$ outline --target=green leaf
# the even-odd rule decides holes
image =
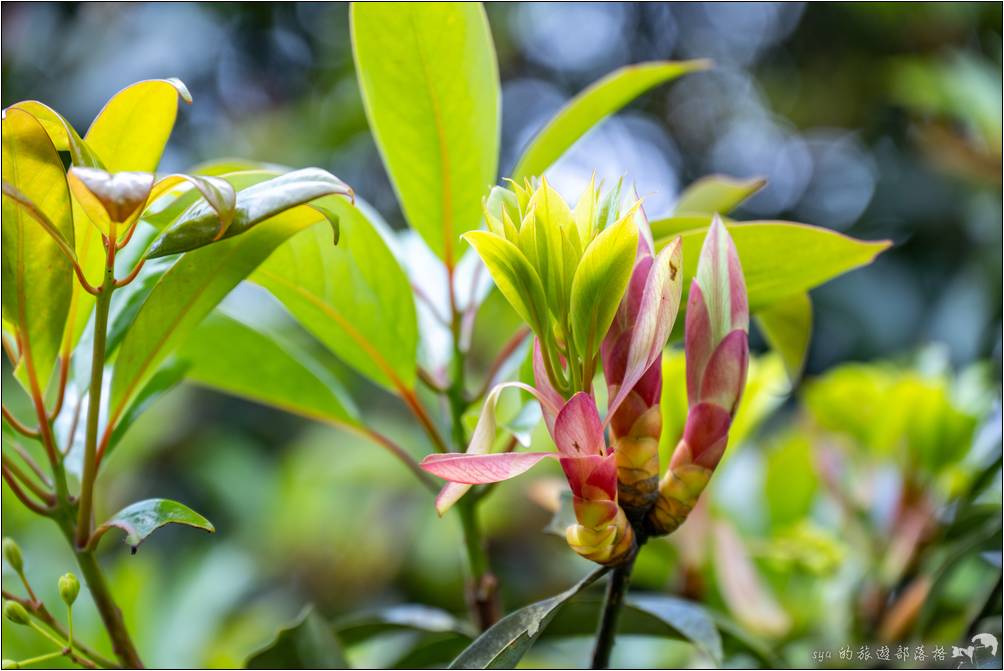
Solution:
[[[184,361],[172,360],[160,368],[143,387],[133,400],[129,404],[122,416],[121,420],[115,425],[106,448],[106,453],[110,453],[119,443],[127,432],[135,422],[155,401],[174,388],[184,379],[188,363]]]
[[[23,101],[14,104],[9,109],[20,109],[31,114],[42,126],[46,131],[56,150],[69,152],[73,165],[85,167],[104,168],[101,160],[65,118],[53,109],[38,101]]]
[[[721,175],[711,175],[700,179],[688,186],[679,197],[674,209],[674,214],[727,214],[742,202],[761,189],[766,183],[766,179],[758,178],[743,180]]]
[[[545,327],[546,309],[547,304],[542,280],[521,250],[506,239],[486,231],[473,231],[464,236],[484,262],[496,286],[520,317],[539,335]]]
[[[555,616],[563,605],[605,573],[607,569],[601,568],[588,575],[570,589],[555,596],[524,607],[508,615],[487,630],[453,660],[449,668],[464,669],[514,668]]]
[[[782,357],[790,381],[794,384],[801,376],[807,357],[812,331],[812,304],[808,293],[801,292],[775,302],[770,306],[759,311],[755,319],[769,346]]]
[[[590,358],[597,350],[611,324],[631,276],[638,247],[638,230],[634,222],[634,207],[619,222],[599,233],[585,250],[572,280],[569,318],[572,335],[578,354],[584,359]]]
[[[723,661],[722,641],[713,619],[709,613],[701,605],[675,597],[657,594],[628,594],[625,600],[627,606],[656,617],[681,637],[691,642],[699,649],[710,657],[715,664],[721,665]]]
[[[117,423],[129,402],[166,357],[217,304],[281,244],[295,234],[318,222],[318,213],[306,208],[295,208],[279,215],[243,235],[185,254],[162,277],[144,304],[119,348],[112,379],[109,403],[109,425]]]
[[[392,390],[411,389],[415,386],[418,339],[417,319],[410,282],[387,245],[363,212],[338,197],[325,199],[326,207],[338,216],[345,233],[345,241],[336,248],[327,233],[317,227],[303,232],[278,249],[251,279],[270,291],[302,325],[346,363],[376,382]]]
[[[765,470],[763,487],[768,515],[773,528],[780,528],[794,523],[808,515],[814,500],[818,484],[817,468],[812,453],[812,446],[807,435],[797,432],[791,432],[780,438],[766,454]]]
[[[195,329],[175,355],[187,364],[186,377],[196,383],[317,420],[345,424],[358,424],[357,412],[346,392],[334,376],[304,352],[226,314],[214,311]]]
[[[247,669],[320,669],[349,668],[343,653],[341,645],[323,618],[314,611],[313,607],[308,605],[290,625],[280,630],[273,641],[249,656],[245,665]]]
[[[180,216],[176,223],[156,240],[147,254],[147,258],[154,258],[194,249],[222,239],[227,239],[245,232],[261,222],[289,209],[332,195],[352,196],[351,189],[335,176],[316,168],[308,168],[284,174],[250,186],[238,192],[232,219],[228,226],[222,229],[219,215],[214,207],[204,199],[196,201],[189,209]],[[336,244],[339,236],[337,217],[330,217]],[[319,212],[325,214],[326,207],[317,202]]]
[[[518,182],[527,177],[541,175],[555,162],[582,136],[607,116],[616,112],[646,91],[660,84],[693,71],[704,69],[710,66],[710,62],[705,60],[675,62],[663,61],[641,63],[621,68],[596,82],[580,93],[561,109],[558,113],[531,142],[522,155],[513,171],[512,178]]]
[[[75,282],[71,263],[60,249],[60,243],[20,204],[5,193],[2,202],[2,287],[1,293],[4,324],[19,335],[21,357],[14,374],[26,389],[44,392],[58,354]],[[31,114],[17,109],[8,109],[2,121],[2,179],[29,199],[71,249],[74,237],[70,198],[62,163],[47,133]]]
[[[650,221],[650,228],[654,240],[670,239],[681,233],[697,229],[707,229],[711,223],[714,214],[700,214],[689,213],[674,215],[666,218]],[[732,223],[727,219],[723,218],[723,222]]]
[[[890,241],[861,241],[827,229],[776,220],[726,224],[737,249],[745,278],[751,312],[760,310],[795,293],[808,290],[853,269],[870,263],[880,253],[890,246]],[[695,275],[701,247],[707,228],[683,232],[684,286],[689,290],[690,281]],[[657,251],[669,243],[672,238],[662,238],[656,244]]]
[[[462,255],[460,235],[478,228],[481,222],[481,201],[496,180],[500,137],[500,84],[491,32],[483,8],[477,3],[361,3],[351,5],[352,42],[357,74],[367,117],[407,220],[436,254],[452,267]]]
[[[112,528],[119,528],[126,533],[125,541],[134,554],[139,546],[151,533],[168,524],[181,524],[201,529],[214,534],[215,528],[206,518],[182,504],[168,499],[147,499],[127,506],[97,528],[91,542],[93,547],[99,538]]]
[[[179,97],[190,104],[191,98],[183,83],[176,79],[156,79],[138,82],[121,90],[110,99],[92,123],[84,138],[87,144],[99,157],[108,172],[131,171],[152,172],[156,170],[175,122]]]

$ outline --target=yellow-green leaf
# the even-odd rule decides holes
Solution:
[[[742,202],[762,188],[766,183],[766,179],[756,178],[743,180],[721,175],[710,175],[696,181],[686,188],[680,196],[674,208],[674,214],[727,214]]]
[[[621,68],[596,82],[580,93],[561,109],[558,113],[531,142],[516,165],[512,175],[514,180],[521,181],[526,177],[541,175],[569,148],[581,137],[603,119],[619,110],[646,91],[657,85],[676,78],[684,74],[709,67],[711,62],[704,60],[675,62],[663,61],[641,63]]]
[[[4,196],[2,206],[2,306],[4,324],[19,334],[21,356],[16,372],[17,379],[29,389],[44,392],[57,356],[70,304],[74,281],[72,265],[49,232],[12,198]],[[21,110],[8,109],[2,122],[2,177],[35,205],[71,248],[74,238],[70,198],[61,160],[44,128],[30,113]]]
[[[737,249],[745,278],[751,312],[755,312],[795,293],[805,291],[828,281],[850,270],[870,263],[880,253],[890,246],[890,241],[861,241],[828,229],[776,220],[726,224]],[[707,229],[703,228],[683,232],[684,286],[689,291],[690,281],[695,274],[701,248]],[[655,243],[658,251],[672,238],[662,238]]]
[[[616,224],[601,231],[586,248],[572,279],[569,320],[573,339],[579,355],[584,359],[588,359],[596,352],[614,317],[631,276],[637,251],[639,233],[634,219],[637,206],[630,209]]]
[[[448,265],[454,265],[462,252],[459,236],[481,226],[481,200],[496,180],[500,135],[500,90],[496,58],[490,30],[483,8],[477,3],[353,3],[351,10],[352,41],[357,74],[369,123],[408,222]]]
[[[539,334],[546,325],[546,300],[543,285],[536,271],[519,248],[512,243],[501,237],[485,231],[472,231],[465,236],[485,264],[497,287],[513,308],[532,329]]]
[[[790,381],[794,384],[800,377],[804,367],[812,333],[812,304],[808,293],[801,292],[777,301],[757,313],[755,319],[769,346],[782,357]]]

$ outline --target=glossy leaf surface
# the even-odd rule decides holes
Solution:
[[[767,180],[760,178],[742,180],[722,175],[710,175],[694,182],[682,192],[674,208],[674,214],[694,213],[699,214],[727,214],[745,200],[765,186]]]
[[[587,576],[567,591],[524,607],[509,614],[482,634],[452,662],[449,668],[466,669],[514,668],[559,611],[563,605],[601,576],[607,569],[600,569]]]
[[[112,528],[118,528],[126,533],[125,541],[135,552],[139,545],[156,530],[168,524],[180,524],[202,529],[211,533],[215,532],[215,527],[204,517],[181,503],[166,499],[148,499],[130,505],[118,512],[95,530],[95,536],[99,537]]]
[[[256,225],[286,210],[332,195],[351,196],[351,189],[336,177],[325,171],[315,168],[308,168],[283,174],[245,188],[238,192],[231,221],[222,223],[216,206],[205,200],[198,200],[178,218],[175,224],[153,243],[146,257],[153,258],[194,249],[218,240],[231,238],[247,231]],[[339,237],[337,217],[329,217],[335,230],[334,237],[336,243]],[[318,210],[325,214],[325,207]]]

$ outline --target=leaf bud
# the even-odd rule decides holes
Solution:
[[[29,616],[27,610],[19,603],[15,601],[5,601],[3,609],[4,617],[13,623],[23,625],[29,624]]]
[[[58,579],[58,588],[60,596],[67,606],[72,606],[76,599],[79,593],[80,587],[79,581],[73,573],[66,573]]]
[[[23,559],[21,551],[16,542],[11,537],[3,537],[2,546],[3,555],[13,569],[18,573],[23,572]]]

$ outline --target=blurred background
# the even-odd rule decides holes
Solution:
[[[839,647],[893,641],[956,643],[976,631],[1000,631],[1002,152],[1001,5],[996,3],[513,3],[488,5],[503,85],[502,176],[528,140],[574,94],[612,69],[642,60],[712,57],[717,67],[653,90],[579,142],[548,174],[570,200],[594,172],[611,181],[625,175],[636,183],[651,218],[669,213],[680,189],[708,172],[769,179],[768,186],[738,210],[736,219],[785,219],[825,226],[862,239],[893,239],[894,247],[871,265],[813,291],[816,324],[804,382],[790,391],[777,360],[759,359],[738,433],[706,504],[675,539],[646,547],[635,585],[697,597],[726,614],[745,638],[762,643],[784,664],[805,666],[816,648],[834,651],[825,664],[840,665]],[[184,501],[215,522],[216,537],[165,528],[135,555],[108,541],[103,558],[150,666],[237,665],[310,601],[330,618],[394,603],[422,603],[463,614],[463,563],[457,519],[437,519],[427,493],[389,456],[358,438],[268,409],[186,385],[161,401],[132,430],[103,477],[105,512],[154,494]],[[341,3],[7,3],[2,4],[2,104],[37,98],[60,110],[82,132],[113,92],[142,78],[179,76],[193,93],[194,105],[183,106],[161,168],[173,172],[221,155],[329,169],[354,187],[397,229],[405,226],[363,114],[352,61],[347,6]],[[560,539],[540,533],[550,515],[539,503],[550,474],[543,468],[535,486],[523,479],[498,487],[483,509],[492,558],[508,609],[564,589],[586,570]],[[55,579],[73,564],[54,528],[29,517],[4,489],[3,527],[20,541],[40,591],[55,599]],[[419,454],[423,448],[395,401],[331,359],[327,362],[385,431]],[[636,666],[708,663],[685,644],[641,637],[616,650],[615,663]],[[515,324],[497,295],[480,315],[472,361],[483,370]],[[589,649],[566,640],[544,641],[524,661],[538,666],[584,664]],[[412,644],[400,637],[349,651],[358,665],[390,665]],[[28,655],[38,643],[4,623],[4,658]],[[82,604],[78,631],[89,640],[103,640],[94,615]],[[669,358],[666,387],[679,390],[680,361]],[[736,642],[729,663],[751,663],[757,656]],[[288,334],[319,350],[303,332]]]

